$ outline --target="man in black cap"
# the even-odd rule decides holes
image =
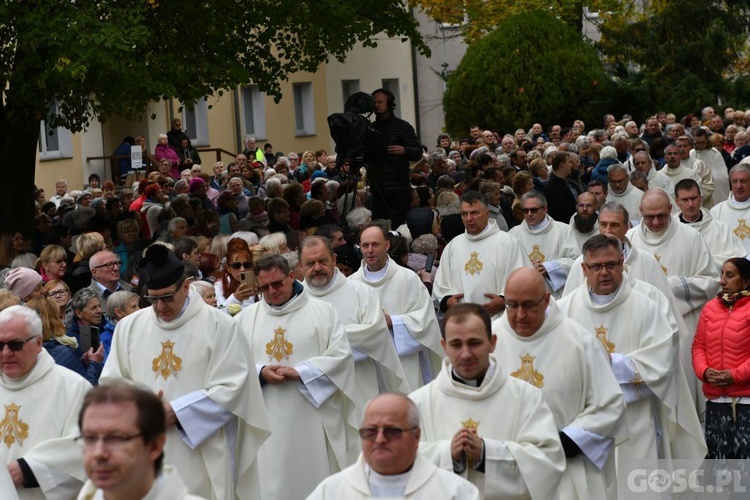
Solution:
[[[247,375],[254,370],[248,363],[252,355],[236,324],[229,315],[206,305],[184,276],[184,266],[175,253],[159,243],[148,248],[139,268],[140,281],[145,284],[146,300],[153,305],[128,316],[118,323],[107,364],[100,380],[125,379],[151,387],[163,400],[167,418],[167,439],[165,454],[169,463],[177,466],[191,494],[207,498],[259,498],[256,453],[268,434],[268,424],[258,377]]]

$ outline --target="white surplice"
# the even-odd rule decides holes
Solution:
[[[257,375],[265,365],[279,364],[296,368],[302,380],[263,385],[263,395],[271,426],[272,434],[259,450],[258,459],[261,482],[261,498],[278,499],[297,499],[306,497],[324,478],[347,467],[350,460],[349,449],[355,442],[357,425],[353,402],[355,386],[353,358],[347,337],[334,309],[328,304],[309,296],[308,291],[296,284],[301,291],[280,307],[271,306],[263,300],[237,314],[236,319],[251,345]]]
[[[423,283],[414,271],[401,267],[389,257],[380,279],[369,279],[364,260],[358,271],[350,276],[349,279],[367,284],[375,290],[379,297],[381,307],[390,315],[393,324],[392,333],[396,350],[398,354],[409,385],[412,389],[420,387],[433,379],[439,368],[444,353],[440,343],[441,334],[432,301]]]
[[[569,224],[573,233],[575,239],[578,245],[578,255],[580,256],[584,243],[589,239],[594,236],[599,234],[599,229],[598,224],[595,224],[591,231],[587,233],[582,233],[576,228],[575,223],[575,219],[578,214],[572,214]]]
[[[580,325],[564,315],[551,298],[544,323],[533,335],[526,337],[516,334],[511,327],[506,316],[493,322],[493,332],[499,337],[495,351],[501,363],[511,375],[540,388],[553,415],[558,429],[572,439],[582,450],[581,454],[566,459],[566,468],[558,489],[560,499],[585,499],[598,500],[607,498],[607,488],[614,480],[614,445],[627,437],[624,400],[617,381],[611,369],[609,358],[601,343]]]
[[[617,202],[624,206],[628,212],[630,220],[633,225],[640,223],[641,219],[641,215],[639,210],[641,198],[644,192],[629,183],[626,188],[622,193],[615,193],[611,186],[606,197],[606,202]]]
[[[510,230],[510,234],[517,238],[524,250],[527,260],[525,265],[532,265],[536,263],[543,264],[548,275],[544,277],[548,290],[556,297],[560,297],[574,259],[581,254],[570,225],[555,221],[550,216],[546,216],[543,222],[533,228],[524,221]]]
[[[670,181],[672,186],[670,191],[671,195],[671,200],[674,200],[674,188],[682,179],[691,179],[697,182],[701,187],[702,203],[705,203],[708,198],[709,200],[713,192],[713,185],[710,192],[706,193],[701,176],[691,168],[687,167],[682,163],[676,168],[669,168],[669,166],[665,166],[661,171]]]
[[[682,166],[696,173],[699,179],[697,182],[701,185],[702,205],[709,209],[715,204],[713,200],[713,194],[716,188],[716,185],[713,178],[713,172],[703,161],[691,157],[681,160],[681,166]]]
[[[162,391],[164,400],[170,403],[181,425],[168,428],[165,449],[167,462],[177,467],[191,494],[211,499],[233,498],[236,493],[239,498],[257,498],[260,492],[256,457],[261,445],[268,436],[270,428],[258,379],[250,361],[252,357],[246,340],[231,317],[204,303],[199,293],[191,290],[182,314],[172,321],[166,322],[157,317],[152,307],[137,311],[118,322],[112,342],[112,348],[100,380],[125,379],[145,386],[157,393]]]
[[[461,475],[477,486],[484,499],[517,498],[556,499],[557,487],[565,467],[565,458],[553,415],[543,398],[541,391],[529,384],[509,376],[494,355],[490,355],[491,366],[478,388],[453,380],[451,362],[446,358],[436,380],[409,395],[419,408],[422,421],[420,452],[440,468],[452,471],[451,439],[462,428],[473,428],[484,441],[484,472],[478,471],[468,464]]]
[[[461,293],[465,294],[460,302],[484,304],[489,300],[483,293],[503,294],[506,280],[511,271],[528,264],[520,242],[511,234],[502,232],[491,219],[484,231],[476,235],[471,235],[466,232],[455,237],[445,248],[441,256],[441,262],[433,284],[433,296],[439,303],[446,297]]]
[[[728,173],[728,169],[721,153],[713,147],[708,147],[707,149],[700,151],[693,149],[689,152],[690,159],[703,162],[708,170],[710,170],[714,185],[714,190],[712,196],[712,202],[711,206],[705,206],[708,208],[724,201],[728,198],[730,191],[730,186]]]
[[[195,496],[188,493],[187,487],[176,469],[172,466],[168,465],[164,465],[161,472],[156,478],[150,490],[141,500],[202,500],[202,497]],[[99,489],[89,479],[86,483],[79,494],[76,500],[106,500],[104,496],[103,490]]]
[[[79,412],[85,396],[91,386],[85,378],[70,370],[57,364],[43,348],[37,357],[36,364],[26,376],[20,379],[12,379],[0,374],[0,401],[4,414],[0,422],[0,456],[3,460],[0,466],[4,467],[11,462],[23,458],[31,469],[39,485],[35,488],[18,487],[15,492],[21,500],[33,499],[66,500],[74,497],[86,479],[81,447],[72,439],[79,435],[78,422]]]
[[[723,222],[728,225],[734,235],[740,240],[746,251],[750,256],[750,200],[739,202],[735,200],[734,195],[730,194],[729,198],[725,201],[714,206],[710,211],[710,213],[714,219]]]
[[[407,500],[477,500],[481,498],[477,489],[474,485],[452,472],[440,469],[423,457],[418,454],[408,474],[408,478],[402,495],[396,498]],[[324,480],[306,500],[355,500],[376,498],[371,489],[368,478],[373,473],[365,462],[361,455],[356,463],[344,470]]]
[[[720,269],[723,264],[727,259],[735,257],[745,258],[747,255],[747,251],[744,247],[741,240],[735,236],[729,226],[722,221],[714,219],[708,209],[701,207],[701,220],[694,222],[684,223],[697,230],[703,238],[717,267]],[[678,213],[674,218],[675,222],[680,223],[679,217],[682,213]]]

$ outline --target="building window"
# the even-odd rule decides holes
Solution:
[[[253,136],[258,140],[267,140],[264,95],[260,91],[257,85],[241,87],[242,105],[243,136]]]
[[[42,120],[40,124],[40,134],[38,148],[40,155],[40,160],[47,160],[65,158],[72,158],[72,134],[68,129],[61,127],[53,127],[48,124],[46,120]],[[57,104],[50,105],[50,115],[57,115],[59,111]]]
[[[182,103],[182,122],[183,128],[190,139],[193,146],[205,146],[209,145],[207,109],[208,109],[207,101],[203,99],[199,99],[190,110],[186,104]]]
[[[394,102],[395,106],[393,113],[394,116],[400,117],[400,94],[399,79],[395,78],[396,79],[382,79],[382,88],[383,88],[392,92],[395,98]]]
[[[347,99],[352,95],[360,91],[360,80],[342,80],[342,86],[343,104],[345,108]]]
[[[297,83],[293,84],[294,107],[295,113],[295,132],[296,136],[308,136],[315,135],[315,120],[312,83]]]

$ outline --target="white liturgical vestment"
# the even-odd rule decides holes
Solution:
[[[466,232],[455,237],[444,249],[433,286],[433,296],[439,303],[446,297],[461,293],[465,294],[460,302],[484,304],[490,300],[483,293],[503,294],[506,280],[511,271],[528,264],[518,240],[511,234],[503,232],[499,229],[494,221],[490,220],[486,228],[477,235],[471,235]]]
[[[295,368],[302,378],[298,381],[289,381],[279,384],[264,384],[263,393],[271,424],[271,435],[261,448],[258,457],[262,493],[259,498],[280,499],[303,499],[325,478],[349,466],[349,448],[355,445],[357,424],[354,405],[355,375],[352,353],[345,332],[334,310],[329,304],[311,297],[301,285],[295,284],[295,295],[282,306],[274,307],[263,300],[239,313],[235,318],[252,346],[257,375],[265,365],[283,365]]]
[[[640,207],[640,203],[643,193],[641,190],[628,183],[627,188],[621,193],[617,193],[610,187],[606,198],[606,202],[617,202],[624,206],[628,212],[630,220],[633,225],[639,224],[641,220]]]
[[[544,277],[548,289],[554,296],[558,297],[562,295],[562,291],[572,264],[574,260],[580,253],[579,249],[571,228],[568,224],[557,221],[546,215],[544,221],[532,228],[524,221],[510,230],[510,234],[516,237],[524,250],[527,259],[526,265],[542,264],[548,273]]]
[[[689,154],[691,160],[702,161],[710,172],[713,180],[714,188],[711,205],[703,205],[707,208],[727,200],[730,192],[730,185],[729,181],[728,170],[721,153],[712,147],[699,151],[693,148]],[[697,171],[698,170],[690,165],[685,165],[692,168]]]
[[[440,468],[452,471],[451,439],[462,428],[474,429],[484,442],[484,473],[468,465],[461,475],[476,485],[485,500],[510,498],[519,499],[556,499],[557,487],[565,467],[565,459],[554,418],[544,399],[540,390],[525,382],[509,376],[494,356],[490,355],[491,365],[479,387],[473,387],[452,379],[452,366],[448,358],[444,360],[442,370],[434,381],[409,395],[419,408],[422,421],[420,452]]]
[[[481,498],[477,489],[474,485],[450,471],[440,469],[418,454],[409,472],[408,480],[402,495],[394,498],[409,500],[477,500]],[[355,464],[323,481],[306,500],[355,500],[368,499],[377,497],[371,490],[368,478],[373,473],[361,455]]]
[[[598,339],[610,354],[613,371],[621,387],[627,407],[628,440],[616,447],[618,482],[625,481],[627,473],[638,460],[654,460],[659,458],[680,459],[704,458],[706,451],[705,440],[685,378],[684,371],[680,369],[676,335],[656,303],[646,296],[632,289],[626,275],[619,288],[612,294],[602,298],[603,304],[591,296],[588,286],[582,286],[558,302],[561,311],[584,327],[594,338]]]
[[[201,497],[190,495],[184,482],[175,467],[168,465],[164,465],[161,472],[156,478],[151,488],[147,494],[142,500],[202,500]],[[90,479],[84,486],[76,500],[106,500],[102,489],[98,489]]]
[[[614,481],[614,444],[626,438],[625,404],[617,381],[612,371],[607,353],[596,339],[580,325],[563,315],[551,297],[543,325],[533,335],[526,337],[517,334],[510,326],[507,315],[493,323],[493,331],[498,337],[495,353],[511,376],[527,382],[542,390],[544,398],[553,414],[558,429],[572,439],[582,450],[581,454],[566,459],[566,468],[558,489],[560,499],[588,499],[595,500],[607,498],[607,485]]]
[[[695,229],[701,234],[718,269],[720,270],[724,262],[730,258],[737,257],[744,258],[748,255],[740,239],[735,236],[729,226],[725,223],[719,220],[714,219],[708,209],[701,207],[701,219],[698,221],[686,223],[685,224]],[[676,223],[682,223],[679,219],[680,213],[674,217]]]
[[[599,234],[599,229],[598,224],[594,224],[594,225],[591,231],[587,233],[583,233],[578,230],[575,225],[575,219],[578,214],[572,214],[569,224],[573,233],[575,239],[578,245],[578,255],[580,256],[584,243],[589,239],[594,236]],[[576,266],[573,263],[572,266]]]
[[[725,201],[714,206],[710,211],[710,213],[714,219],[723,222],[728,225],[732,232],[742,243],[747,253],[750,255],[750,200],[739,202],[735,200],[734,195],[730,194],[729,198]]]
[[[692,169],[681,164],[675,169],[666,166],[660,171],[668,177],[672,184],[672,188],[670,191],[672,201],[674,198],[674,188],[682,179],[691,179],[697,182],[701,187],[702,203],[706,203],[706,200],[711,198],[713,191],[713,185],[708,193],[706,193],[703,180],[699,174]]]
[[[126,317],[117,324],[110,354],[103,370],[101,380],[123,379],[150,387],[156,393],[163,391],[163,399],[171,404],[181,427],[173,426],[168,429],[165,450],[168,463],[177,467],[191,494],[210,499],[232,498],[235,494],[240,498],[259,498],[257,453],[267,436],[269,427],[259,382],[251,363],[252,355],[234,320],[228,315],[206,304],[198,293],[191,290],[181,316],[168,322],[158,318],[151,306]]]
[[[397,354],[381,309],[378,295],[372,288],[360,282],[348,279],[335,268],[333,278],[326,287],[318,288],[306,282],[306,290],[314,297],[329,304],[334,308],[345,331],[354,355],[355,365],[355,401],[359,422],[366,403],[381,392],[399,392],[407,394],[411,392]]]
[[[443,350],[440,344],[441,336],[439,326],[431,298],[421,279],[412,270],[401,267],[389,257],[385,269],[378,273],[384,275],[378,279],[369,279],[364,260],[358,271],[350,276],[349,279],[367,284],[375,290],[379,297],[381,307],[391,316],[393,340],[409,385],[413,390],[432,380],[439,369],[443,354]]]
[[[79,412],[85,396],[91,386],[87,380],[76,373],[56,364],[53,358],[43,348],[38,355],[36,364],[26,376],[20,379],[12,379],[0,374],[0,408],[4,413],[0,422],[0,456],[3,460],[1,466],[7,468],[7,464],[21,458],[27,462],[39,484],[36,488],[18,487],[15,492],[21,500],[34,499],[67,500],[74,497],[86,479],[81,447],[72,439],[80,434],[77,423]]]

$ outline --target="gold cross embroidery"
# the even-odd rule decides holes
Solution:
[[[161,342],[162,348],[161,354],[152,360],[152,370],[156,373],[155,378],[161,375],[165,381],[172,375],[177,376],[177,372],[181,371],[182,365],[182,358],[175,355],[173,349],[175,344],[168,340],[169,341]]]
[[[0,423],[0,435],[3,441],[9,449],[17,440],[19,445],[23,446],[23,440],[28,437],[28,431],[29,427],[27,424],[20,420],[18,412],[21,407],[13,403],[9,405],[5,405],[6,412],[4,418]]]
[[[293,351],[293,344],[285,339],[285,329],[280,327],[274,330],[274,339],[270,342],[266,344],[266,352],[270,357],[270,359],[275,359],[278,363],[282,358],[288,360]]]
[[[615,352],[615,344],[608,340],[607,335],[608,329],[602,325],[595,329],[595,333],[596,337],[604,347],[608,354],[611,354]]]
[[[527,354],[521,357],[521,367],[516,371],[511,373],[511,376],[529,383],[538,388],[542,388],[544,384],[544,376],[534,369],[533,362],[535,357],[527,353]]]
[[[471,417],[467,420],[461,422],[463,428],[471,432],[477,433],[479,422],[474,420]],[[473,462],[472,457],[467,457],[467,463],[468,467],[473,467]]]
[[[667,275],[668,271],[668,269],[662,264],[661,263],[661,258],[663,258],[659,255],[655,254],[654,256],[658,263],[659,263],[661,268],[665,275]]]
[[[465,263],[464,268],[465,272],[471,275],[478,274],[482,271],[483,267],[483,263],[478,259],[478,252],[471,252],[470,260]]]
[[[532,252],[528,256],[532,263],[544,263],[546,259],[546,255],[542,253],[540,249],[540,245],[532,245]]]
[[[739,239],[743,240],[750,236],[750,227],[748,227],[745,217],[738,220],[738,226],[732,231]]]

